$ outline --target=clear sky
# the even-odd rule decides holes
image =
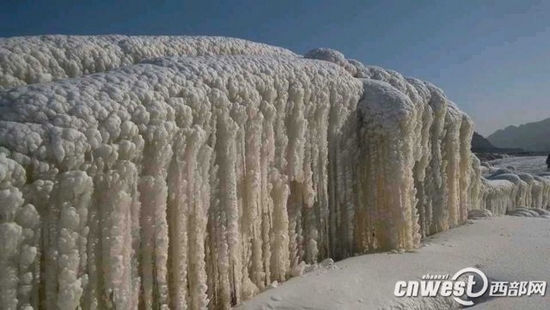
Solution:
[[[67,0],[0,0],[0,36],[11,36],[49,34],[117,34],[216,35],[237,37],[285,47],[301,54],[315,47],[328,47],[341,51],[349,58],[355,58],[366,64],[378,65],[399,71],[405,75],[428,80],[444,89],[448,96],[473,118],[480,133],[487,135],[507,125],[535,121],[550,117],[550,0],[405,0],[401,1],[335,0],[270,0],[194,1],[179,0],[155,1],[127,0],[91,0],[87,1]]]

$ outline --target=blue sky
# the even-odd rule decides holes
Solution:
[[[454,101],[475,120],[477,130],[486,135],[507,125],[524,123],[550,117],[550,1],[538,0],[434,0],[374,1],[358,0],[314,1],[279,0],[187,1],[183,0],[165,1],[116,0],[70,1],[52,0],[48,1],[2,0],[0,7],[0,36],[11,36],[49,34],[118,34],[217,35],[237,37],[285,47],[302,54],[315,47],[329,47],[340,51],[350,58],[396,70],[406,75],[428,80],[444,89],[450,99]]]

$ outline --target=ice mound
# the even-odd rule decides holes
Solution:
[[[473,219],[475,220],[480,219],[484,219],[489,218],[493,216],[492,212],[487,209],[473,209],[468,212],[468,219]]]
[[[532,208],[518,207],[508,213],[509,215],[523,217],[539,217],[543,218],[550,219],[550,211],[538,208]]]
[[[495,214],[499,215],[511,213],[518,207],[525,207],[539,209],[548,209],[550,205],[550,177],[546,176],[540,176],[523,173],[516,174],[506,169],[498,169],[500,170],[486,177],[482,177],[482,196],[479,205],[481,209],[487,209]]]
[[[499,215],[514,205],[548,207],[548,187],[543,178],[522,176],[482,180],[479,161],[469,152],[474,123],[436,86],[386,69],[365,66],[333,50],[317,49],[302,57],[283,49],[237,39],[209,37],[44,36],[0,39],[0,167],[0,234],[3,246],[0,255],[0,303],[7,309],[66,309],[207,308],[226,309],[295,274],[300,274],[328,258],[339,259],[362,253],[385,250],[410,250],[420,246],[420,238],[465,223],[470,209],[487,209]]]

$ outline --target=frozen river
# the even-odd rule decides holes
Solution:
[[[546,164],[546,156],[526,156],[524,157],[516,157],[506,158],[489,161],[490,164],[495,167],[505,168],[509,166],[514,166],[517,172],[524,172],[528,173],[537,174],[541,173],[548,172]]]

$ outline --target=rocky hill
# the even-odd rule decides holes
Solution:
[[[521,148],[527,151],[542,151],[546,152],[550,151],[550,118],[536,122],[524,124],[517,126],[509,126],[504,129],[499,130],[487,137],[488,140],[494,145],[501,148]]]
[[[524,150],[520,148],[502,148],[494,146],[490,141],[481,135],[476,132],[474,132],[472,139],[472,146],[471,150],[475,153],[515,153],[524,152]]]

